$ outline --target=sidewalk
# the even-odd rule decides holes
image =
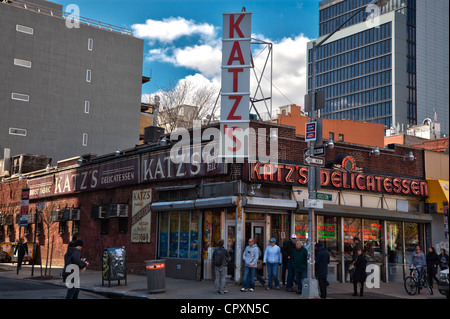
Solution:
[[[180,279],[166,278],[166,288],[164,292],[156,293],[148,293],[146,276],[127,274],[127,284],[122,280],[119,286],[117,281],[111,281],[111,287],[106,281],[102,287],[101,271],[87,270],[81,273],[81,290],[104,295],[110,298],[135,299],[283,299],[306,299],[293,292],[288,292],[281,288],[281,290],[266,290],[256,280],[254,292],[240,292],[241,286],[227,280],[226,288],[229,292],[223,295],[216,295],[214,288],[214,282],[210,280],[197,281]],[[379,288],[365,289],[364,297],[352,297],[353,285],[349,283],[330,283],[327,292],[327,299],[353,299],[357,300],[368,299],[444,299],[435,286],[434,295],[430,295],[426,290],[415,296],[409,296],[404,289],[403,282],[387,283],[382,282]],[[5,277],[26,280],[38,280],[31,277],[31,265],[23,265],[18,276],[16,272],[16,264],[0,263],[0,276]],[[54,285],[65,286],[60,276],[60,268],[54,268],[50,271],[53,278],[49,280],[39,280],[41,282]],[[41,274],[39,264],[34,269],[34,278],[38,278]]]

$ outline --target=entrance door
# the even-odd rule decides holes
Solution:
[[[246,239],[251,238],[253,238],[258,246],[261,252],[259,259],[261,261],[260,264],[262,265],[263,256],[266,246],[267,241],[265,233],[265,223],[260,221],[248,221],[250,222],[246,222],[246,228],[245,233]],[[264,276],[264,271],[262,267],[261,268],[256,270],[260,276]]]
[[[234,220],[228,220],[226,223],[226,237],[227,239],[224,246],[225,249],[231,248],[230,253],[231,260],[228,264],[227,274],[227,278],[234,278],[235,252],[236,230],[236,224]]]

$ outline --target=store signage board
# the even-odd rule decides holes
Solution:
[[[311,155],[316,156],[325,155],[325,147],[323,146],[319,146],[321,147],[315,147],[313,153],[315,154],[310,154],[310,148],[305,148],[304,150],[304,154],[305,156],[309,156]]]
[[[311,156],[309,156],[305,158],[305,162],[310,165],[324,166],[325,162],[324,158]]]
[[[333,195],[324,193],[316,192],[315,195],[315,199],[317,199],[327,201],[332,201],[332,196]]]
[[[220,115],[221,143],[221,157],[230,158],[247,157],[249,145],[245,144],[245,135],[249,127],[250,114],[249,110],[250,100],[250,68],[252,67],[251,56],[251,20],[252,16],[251,12],[237,12],[235,13],[223,13],[222,63],[221,80],[221,111]]]
[[[317,123],[315,122],[309,122],[305,124],[305,141],[315,141],[317,137]]]
[[[323,209],[323,202],[322,200],[312,199],[304,199],[304,207],[307,208]]]

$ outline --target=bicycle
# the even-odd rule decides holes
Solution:
[[[426,267],[423,267],[419,269],[415,268],[410,268],[410,276],[407,277],[404,282],[404,286],[406,291],[409,295],[415,295],[416,293],[420,293],[421,288],[427,288],[430,294],[433,294],[432,288],[429,285],[427,281],[427,276]]]

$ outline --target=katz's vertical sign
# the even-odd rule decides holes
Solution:
[[[238,13],[223,13],[223,20],[222,59],[222,69],[221,113],[220,122],[222,143],[221,144],[221,156],[228,159],[245,158],[248,154],[248,146],[244,138],[248,131],[250,115],[249,116],[250,88],[251,48],[251,12],[240,12]]]

